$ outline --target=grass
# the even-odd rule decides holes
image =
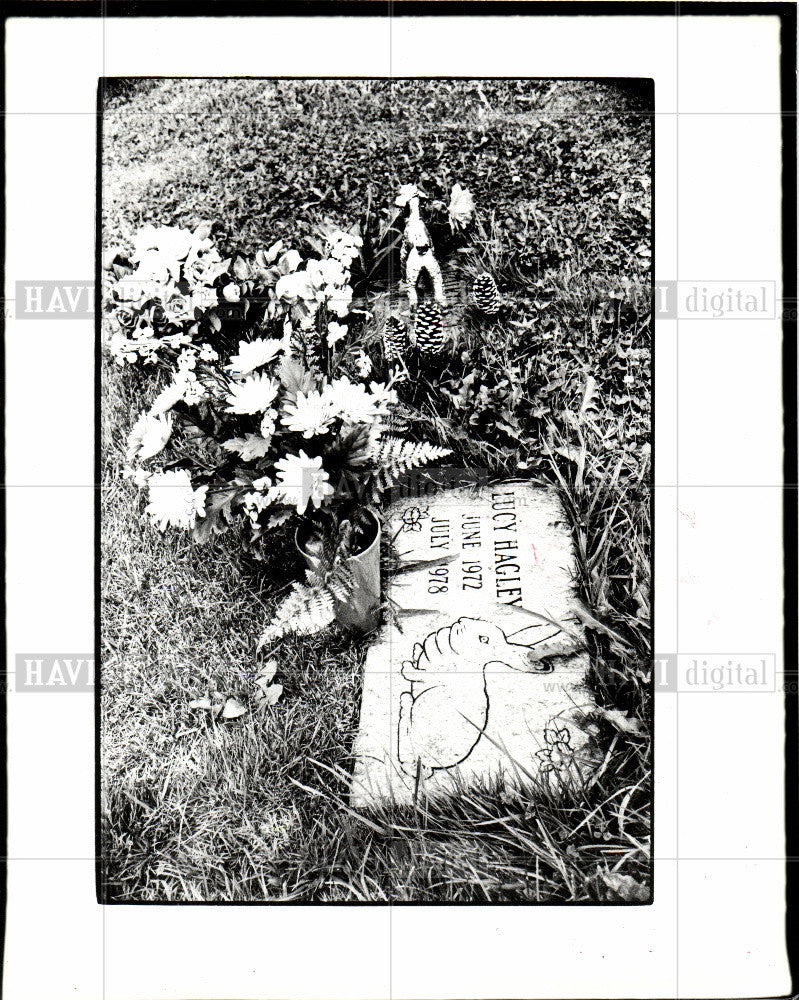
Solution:
[[[466,82],[163,81],[116,84],[105,93],[103,232],[105,247],[125,242],[145,222],[193,225],[205,218],[221,222],[220,243],[250,251],[283,235],[296,245],[323,217],[351,225],[368,201],[385,206],[400,183],[417,178],[435,200],[456,180],[471,189],[484,214],[485,235],[462,265],[467,278],[487,266],[497,279],[505,304],[496,323],[468,314],[462,341],[437,370],[417,372],[405,401],[413,425],[452,448],[456,458],[497,475],[522,474],[559,490],[572,527],[591,658],[590,683],[600,707],[594,725],[605,759],[594,775],[568,787],[470,788],[458,799],[359,816],[345,805],[351,748],[357,728],[365,644],[338,630],[283,641],[277,656],[284,695],[275,707],[227,723],[189,709],[189,701],[217,693],[250,706],[257,636],[299,567],[289,536],[276,537],[263,562],[255,562],[231,535],[198,549],[173,532],[163,537],[146,522],[137,490],[121,478],[126,433],[156,388],[134,372],[104,362],[102,385],[102,818],[104,896],[112,901],[217,900],[548,902],[648,898],[650,887],[650,376],[649,277],[649,125],[644,95],[627,85],[497,81]]]

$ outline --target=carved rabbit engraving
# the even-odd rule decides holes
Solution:
[[[451,768],[463,762],[478,743],[487,726],[490,707],[486,679],[487,670],[505,667],[525,672],[548,672],[551,668],[535,661],[527,647],[509,641],[501,627],[485,620],[463,617],[454,623],[428,635],[423,643],[415,644],[411,660],[404,661],[401,672],[403,677],[410,682],[410,690],[402,693],[400,700],[397,742],[398,758],[404,772],[414,777],[420,764],[423,777],[428,777],[434,770]]]

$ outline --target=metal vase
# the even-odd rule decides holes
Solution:
[[[379,623],[378,611],[381,595],[380,572],[380,525],[376,516],[370,509],[367,514],[374,527],[375,535],[370,545],[363,551],[347,558],[347,563],[353,575],[354,585],[352,593],[346,602],[335,600],[336,620],[342,625],[364,632],[373,630]],[[316,572],[320,570],[320,558],[305,550],[300,538],[301,526],[295,533],[295,544],[302,557],[310,569]]]

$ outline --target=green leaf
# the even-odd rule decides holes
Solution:
[[[237,486],[207,494],[205,516],[197,519],[192,532],[193,539],[200,544],[204,544],[216,534],[222,533],[227,528],[227,524],[232,518],[232,505],[236,498],[242,494],[243,490]]]
[[[294,399],[299,391],[306,392],[314,386],[315,382],[313,374],[307,371],[305,367],[294,357],[284,355],[278,369],[278,376],[286,392]]]
[[[283,692],[283,685],[279,684],[271,684],[264,692],[263,702],[268,705],[271,706],[275,705],[280,698]]]
[[[263,665],[255,682],[258,686],[264,690],[270,685],[276,673],[278,664],[276,660],[270,659]]]
[[[639,882],[632,876],[603,871],[597,866],[597,872],[588,882],[589,887],[600,901],[619,901],[639,903],[646,903],[650,901],[651,895],[649,887]]]
[[[238,452],[245,462],[257,458],[267,456],[270,446],[270,442],[263,438],[260,434],[248,433],[244,438],[240,437],[236,437],[222,443],[222,448],[228,451]]]
[[[234,698],[228,698],[221,713],[223,719],[236,719],[247,713],[247,708],[240,703]]]
[[[248,279],[250,275],[250,269],[246,262],[240,257],[236,257],[233,263],[233,268],[232,266],[233,273],[240,281],[244,281]]]
[[[640,723],[634,718],[628,717],[624,713],[617,709],[609,709],[598,706],[597,713],[619,731],[633,735],[642,735]]]

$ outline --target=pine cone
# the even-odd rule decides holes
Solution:
[[[475,280],[472,291],[473,299],[477,308],[487,315],[492,316],[498,313],[502,303],[496,284],[491,274],[483,272]]]
[[[416,343],[421,355],[433,355],[439,353],[443,348],[445,339],[441,309],[439,305],[433,301],[428,301],[423,303],[418,307],[415,327]]]
[[[403,359],[408,343],[407,329],[401,319],[395,316],[389,316],[386,323],[383,336],[384,350],[386,360],[390,366]]]

